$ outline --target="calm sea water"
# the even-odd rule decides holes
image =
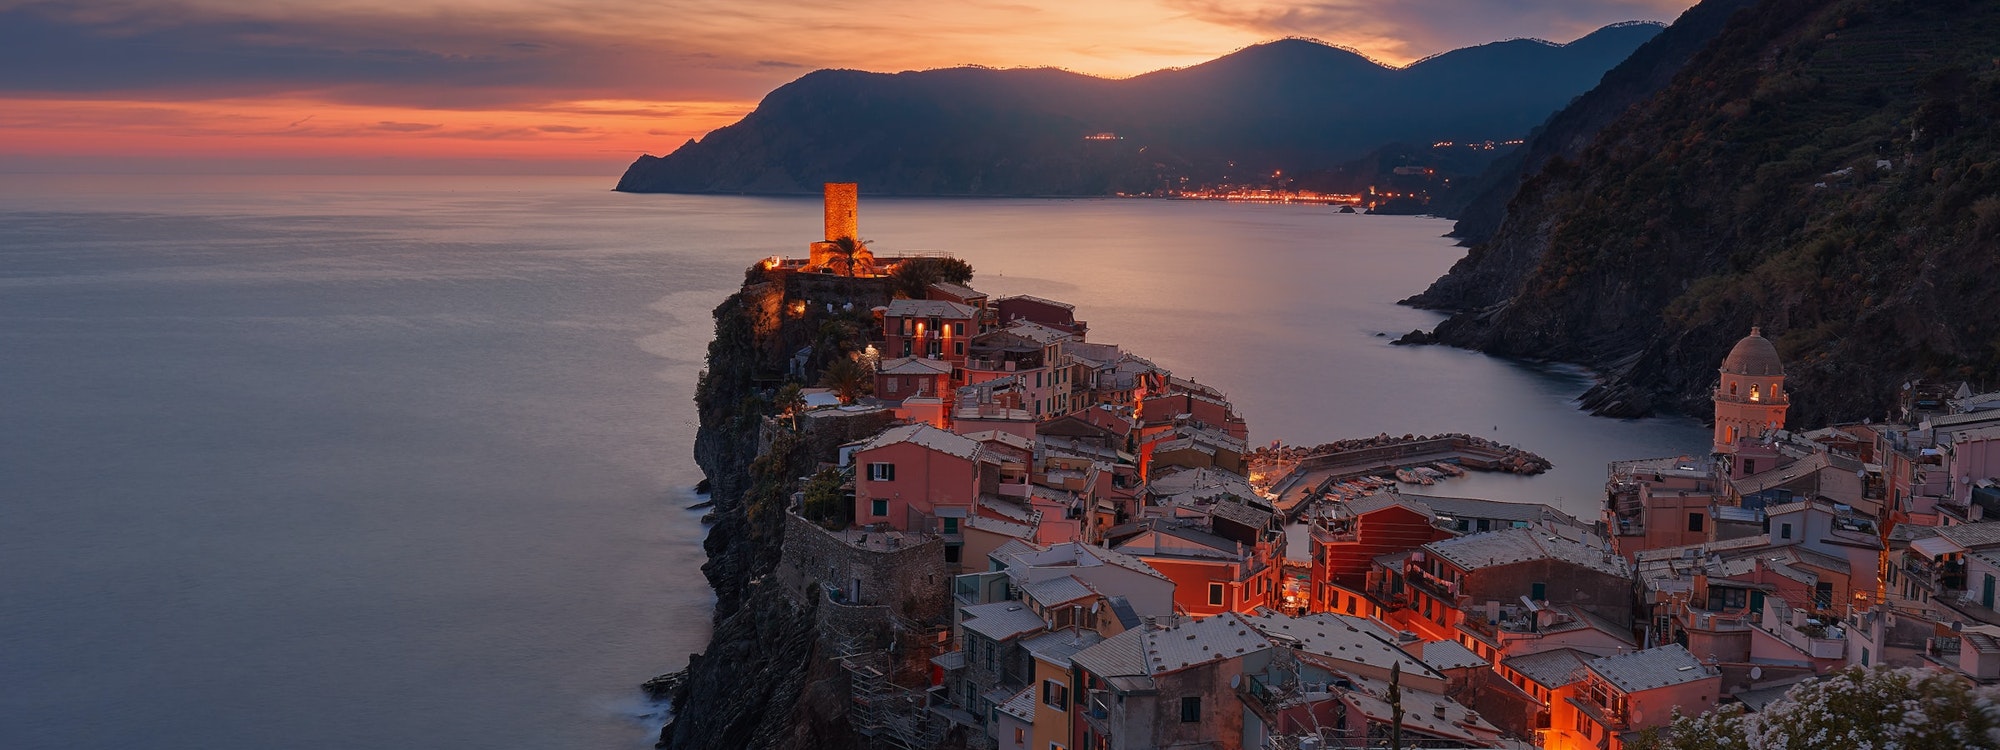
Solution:
[[[0,748],[634,748],[648,746],[660,712],[635,697],[638,681],[678,667],[705,642],[711,596],[703,581],[692,461],[692,388],[711,329],[708,313],[759,256],[801,252],[821,231],[816,200],[614,195],[604,178],[0,177]],[[1458,258],[1436,219],[1341,215],[1319,208],[1132,201],[976,201],[864,199],[861,233],[883,250],[949,250],[977,266],[982,290],[1074,300],[1097,341],[1116,342],[1232,394],[1252,424],[1253,440],[1304,443],[1383,433],[1465,431],[1513,442],[1551,457],[1558,469],[1536,480],[1484,475],[1439,486],[1437,492],[1556,502],[1594,518],[1606,460],[1701,451],[1706,435],[1692,420],[1594,420],[1572,409],[1585,375],[1444,349],[1391,347],[1383,336],[1433,324],[1437,316],[1394,306]]]

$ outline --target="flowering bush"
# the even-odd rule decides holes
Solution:
[[[1875,667],[1846,669],[1815,682],[1802,684],[1758,713],[1745,713],[1739,706],[1693,717],[1677,715],[1672,724],[1643,732],[1639,739],[1627,746],[1633,750],[1962,750],[1969,748],[2000,748],[2000,689],[1974,686],[1958,676],[1920,669]]]

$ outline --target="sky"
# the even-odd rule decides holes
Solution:
[[[765,93],[816,68],[848,68],[887,72],[955,66],[1056,67],[1109,78],[1196,64],[1258,42],[1299,35],[1349,47],[1386,64],[1399,65],[1451,49],[1519,36],[1567,42],[1606,24],[1630,20],[1672,21],[1692,0],[974,0],[34,0],[0,0],[0,171],[139,171],[520,172],[613,174],[641,153],[663,154],[749,113]]]

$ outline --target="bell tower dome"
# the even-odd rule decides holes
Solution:
[[[1758,437],[1768,430],[1783,429],[1789,401],[1784,386],[1784,370],[1775,346],[1761,335],[1761,328],[1753,327],[1749,335],[1738,342],[1723,361],[1719,371],[1719,380],[1712,397],[1714,408],[1714,436],[1713,453],[1734,455],[1738,440]]]

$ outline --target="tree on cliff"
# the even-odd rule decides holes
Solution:
[[[786,417],[795,432],[798,428],[798,417],[805,409],[807,405],[802,393],[802,387],[797,383],[787,383],[778,390],[773,401],[773,406],[781,416]]]
[[[833,389],[843,404],[852,404],[860,397],[872,391],[872,374],[866,366],[851,358],[840,358],[829,364],[823,374],[820,382],[822,386]]]
[[[1952,750],[2000,747],[2000,689],[1973,686],[1957,676],[1925,669],[1876,667],[1846,669],[1817,682],[1803,684],[1756,714],[1743,713],[1740,708],[1677,719],[1667,726],[1645,730],[1638,740],[1626,746],[1632,750],[1817,750],[1821,748],[1874,748],[1878,750]]]
[[[938,282],[964,285],[970,282],[974,274],[973,268],[965,261],[955,258],[917,258],[898,263],[890,273],[898,294],[915,299],[922,299],[931,285]]]

